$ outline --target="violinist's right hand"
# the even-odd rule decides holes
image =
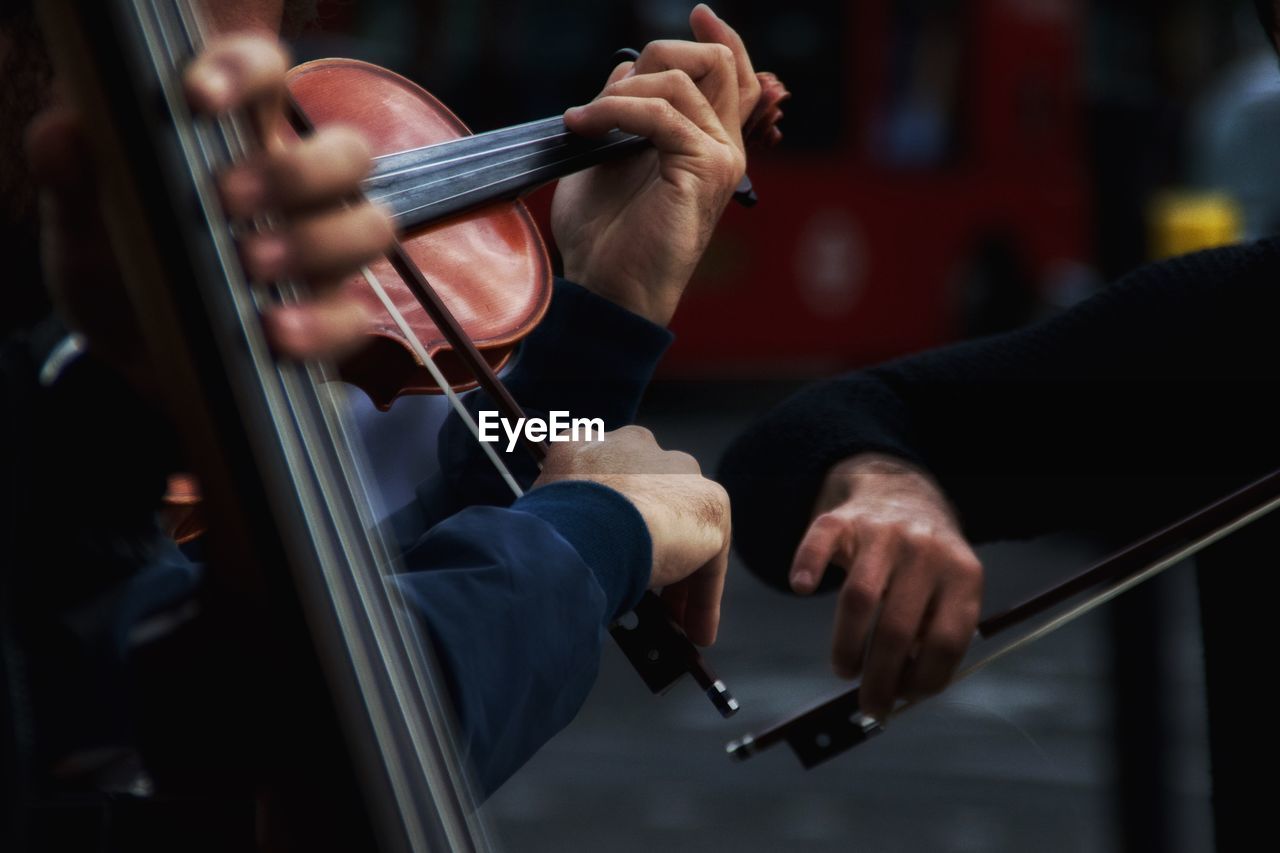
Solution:
[[[898,458],[864,452],[830,468],[816,503],[814,519],[797,549],[790,575],[791,586],[798,595],[811,595],[831,568],[845,573],[836,605],[832,653],[833,667],[842,678],[862,676],[861,693],[862,711],[883,720],[899,696],[912,700],[937,693],[948,684],[962,660],[978,622],[983,590],[983,570],[943,490],[928,473]]]
[[[216,37],[192,62],[185,73],[186,94],[194,110],[209,114],[245,109],[256,117],[264,145],[261,151],[226,171],[218,180],[225,208],[231,218],[248,220],[268,212],[282,224],[272,232],[245,237],[240,247],[249,276],[262,280],[292,278],[310,283],[314,296],[306,303],[273,309],[264,319],[269,337],[279,353],[296,358],[338,355],[361,340],[366,322],[361,306],[345,298],[337,284],[390,246],[394,233],[387,213],[367,203],[346,205],[371,167],[368,147],[356,131],[327,127],[306,140],[285,142],[279,136],[288,57],[277,41],[260,33]],[[42,245],[48,288],[65,320],[88,339],[91,350],[146,389],[152,384],[151,370],[126,300],[119,267],[106,234],[86,134],[76,109],[59,101],[35,118],[27,131],[28,151],[33,172],[41,185]]]
[[[686,453],[662,450],[649,430],[635,426],[628,426],[606,434],[603,442],[552,443],[535,487],[561,481],[592,481],[612,488],[631,501],[643,517],[651,537],[654,558],[649,588],[661,589],[675,619],[695,643],[710,646],[717,634],[731,535],[729,496],[718,483],[703,477],[698,462]]]

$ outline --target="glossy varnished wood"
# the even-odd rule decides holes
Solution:
[[[491,365],[499,366],[542,317],[550,301],[552,273],[544,242],[523,203],[502,202],[406,233],[401,242],[412,261],[425,271],[430,283]],[[351,59],[325,59],[301,65],[290,73],[289,86],[295,100],[317,127],[336,124],[356,127],[368,138],[375,156],[395,153],[469,135],[469,130],[457,117],[422,88],[388,70]],[[372,319],[369,345],[343,365],[343,377],[362,388],[380,408],[386,408],[402,393],[433,393],[438,389],[362,276],[343,285],[368,306]],[[387,259],[380,259],[370,267],[454,386],[467,387],[475,381]]]

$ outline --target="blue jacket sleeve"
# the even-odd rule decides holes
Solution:
[[[485,796],[492,792],[552,736],[573,719],[595,680],[606,626],[636,605],[648,582],[652,545],[643,519],[631,503],[615,491],[593,483],[566,482],[535,489],[508,508],[471,507],[436,525],[405,550],[405,570],[396,580],[405,597],[426,628],[455,706],[463,747]]]

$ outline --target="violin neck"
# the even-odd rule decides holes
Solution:
[[[551,181],[641,149],[649,144],[647,139],[615,130],[601,137],[589,138],[571,133],[559,116],[376,158],[372,174],[363,185],[368,198],[387,207],[402,230],[461,214],[496,201],[515,199]]]

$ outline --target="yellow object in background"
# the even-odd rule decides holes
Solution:
[[[1159,260],[1240,242],[1243,232],[1243,217],[1238,205],[1230,196],[1222,193],[1170,191],[1158,195],[1151,203],[1149,215],[1152,259]]]

